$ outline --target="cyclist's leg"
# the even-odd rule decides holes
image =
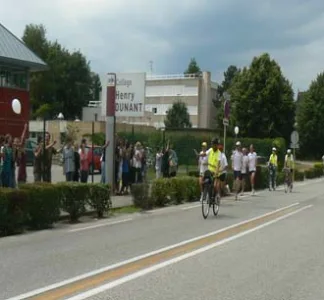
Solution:
[[[201,194],[200,201],[202,201],[203,195],[203,174],[200,174],[199,181],[200,188]]]

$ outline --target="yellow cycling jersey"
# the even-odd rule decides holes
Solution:
[[[213,151],[215,150],[211,149],[208,152],[208,170],[218,175],[217,173],[219,172],[220,159],[221,155],[220,157],[221,152],[219,150]]]
[[[293,169],[293,162],[294,164],[293,156],[291,155],[286,155],[285,158],[285,164],[287,168]]]
[[[270,157],[269,161],[270,163],[271,164],[276,167],[277,167],[278,163],[278,159],[276,154],[271,154]]]

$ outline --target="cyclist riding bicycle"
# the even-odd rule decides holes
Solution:
[[[220,173],[219,175],[220,167],[221,153],[218,148],[219,142],[218,138],[214,138],[212,141],[212,146],[206,153],[208,157],[208,169],[214,176],[214,195],[217,195],[217,199],[221,198],[220,197],[220,192],[218,188],[219,184],[219,179]]]
[[[271,192],[271,189],[275,190],[276,188],[276,173],[278,165],[277,149],[274,146],[272,149],[272,154],[271,154],[268,162],[269,172],[269,189]]]
[[[285,161],[284,166],[285,168],[290,170],[289,177],[291,183],[292,181],[292,177],[294,166],[294,158],[292,154],[291,149],[289,149],[288,148],[287,153],[285,157]]]

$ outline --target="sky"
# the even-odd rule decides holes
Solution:
[[[210,71],[214,80],[221,82],[223,78],[223,73],[229,65],[235,65],[239,67],[248,66],[254,57],[266,52],[281,65],[283,73],[291,81],[295,91],[307,89],[312,80],[324,69],[324,0],[318,0],[150,0],[17,0],[0,0],[0,22],[18,37],[22,36],[25,25],[30,23],[46,25],[49,40],[56,40],[71,50],[80,50],[90,60],[92,70],[100,74],[111,72],[150,72],[150,61],[153,61],[153,74],[180,74],[186,69],[191,57],[195,57],[202,70]]]

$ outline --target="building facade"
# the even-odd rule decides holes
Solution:
[[[145,95],[145,112],[143,117],[117,117],[117,123],[153,126],[157,128],[162,128],[168,111],[174,103],[181,101],[187,105],[188,110],[193,127],[204,128],[215,128],[216,124],[215,120],[216,114],[216,108],[213,103],[217,97],[217,82],[212,82],[210,72],[204,72],[200,75],[192,74],[150,75],[146,74]],[[92,101],[87,108],[83,108],[83,121],[94,121],[105,120],[101,113],[102,109],[100,101]]]
[[[29,49],[23,42],[13,35],[10,31],[0,24],[0,134],[5,134],[9,133],[16,137],[20,136],[22,132],[25,123],[28,124],[30,111],[29,96],[29,76],[30,72],[41,71],[46,69],[46,64]],[[21,106],[21,111],[19,114],[15,113],[12,107],[13,100],[18,100]]]

